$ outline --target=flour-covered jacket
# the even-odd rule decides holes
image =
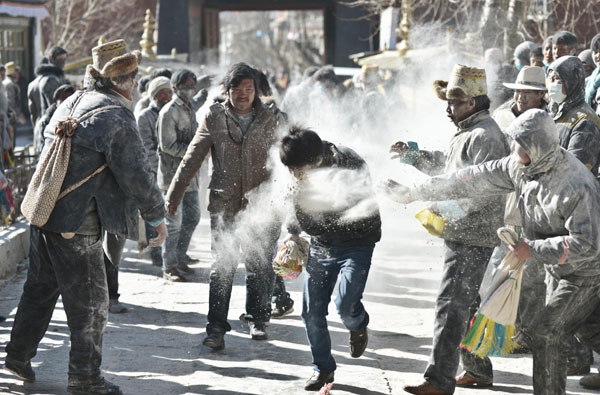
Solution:
[[[175,94],[172,100],[161,109],[157,123],[158,137],[159,146],[158,153],[159,160],[158,173],[158,184],[162,191],[167,191],[175,173],[188,148],[195,134],[198,127],[194,109],[191,104],[186,104],[179,96]],[[189,187],[189,191],[199,190],[199,178],[196,174],[191,181]]]
[[[600,164],[600,119],[594,111],[585,101],[585,80],[583,66],[580,60],[575,56],[560,57],[550,65],[549,72],[556,71],[563,83],[567,96],[566,100],[562,104],[551,103],[551,111],[557,126],[560,142],[560,146],[566,149],[578,158],[594,175],[598,175],[598,168]]]
[[[328,247],[348,247],[371,246],[381,239],[381,220],[378,206],[374,199],[374,194],[371,187],[369,171],[366,162],[355,152],[349,148],[335,145],[323,140],[323,160],[318,169],[328,169],[351,170],[355,173],[357,179],[362,181],[358,184],[363,190],[352,190],[353,196],[343,196],[347,201],[343,207],[329,208],[323,211],[311,212],[299,202],[302,188],[300,183],[294,197],[295,214],[297,221],[297,226],[311,236],[312,240]],[[363,206],[364,213],[357,218],[349,219],[344,218],[345,214],[359,206]],[[292,228],[296,225],[292,219],[292,224],[287,226],[290,233],[300,233]],[[370,201],[368,207],[364,204]],[[324,184],[321,188],[328,188]],[[335,183],[330,187],[335,188]],[[355,183],[357,181],[347,180]]]
[[[430,205],[429,209],[445,218],[445,228],[441,237],[446,240],[474,246],[487,247],[493,247],[499,243],[495,232],[503,223],[505,197],[497,196],[483,198],[475,192],[467,198],[463,198],[455,202],[437,202]],[[451,139],[449,148],[444,154],[444,173],[450,173],[469,166],[504,157],[509,154],[508,145],[505,137],[497,124],[491,117],[488,110],[484,110],[476,113],[459,123],[457,131]],[[434,162],[440,162],[438,157]],[[415,164],[419,169],[419,162]]]
[[[80,96],[85,95],[77,105],[72,116],[76,119],[97,108],[112,105],[118,105],[122,108],[100,111],[79,124],[72,139],[72,147],[68,168],[61,191],[82,180],[104,164],[109,167],[58,201],[44,229],[54,232],[76,232],[83,223],[87,208],[95,198],[98,218],[102,228],[111,233],[134,239],[138,238],[138,209],[145,221],[156,221],[165,217],[164,202],[151,173],[133,114],[123,103],[117,95],[109,91],[104,92],[86,92],[78,91],[58,107],[44,132],[45,141],[40,160],[42,162],[55,137],[54,132],[57,122],[68,117],[74,104]]]
[[[210,192],[208,211],[212,213],[221,213],[234,214],[246,206],[247,193],[266,181],[270,175],[267,165],[269,151],[281,136],[286,123],[282,113],[275,114],[258,101],[254,106],[254,118],[246,134],[243,133],[234,115],[229,100],[222,103],[217,102],[211,106],[202,123],[198,129],[171,183],[166,200],[177,207],[188,187],[197,174],[206,156],[210,150],[213,167],[209,188]]]
[[[531,165],[525,166],[518,164],[512,156],[463,169],[455,172],[432,178],[422,185],[414,189],[413,193],[420,199],[455,199],[476,194],[487,198],[514,190],[519,198],[519,206],[524,235],[528,239],[534,263],[542,263],[553,276],[560,278],[570,275],[583,276],[600,275],[600,188],[594,177],[576,157],[559,146],[558,134],[550,116],[539,110],[529,110],[518,119],[524,118],[520,127],[515,126],[509,132],[531,157]]]
[[[148,107],[145,108],[136,116],[138,129],[144,145],[147,151],[148,160],[150,164],[152,171],[156,174],[158,170],[158,165],[159,161],[158,154],[158,138],[157,123],[159,115],[159,109],[155,104],[151,102]]]

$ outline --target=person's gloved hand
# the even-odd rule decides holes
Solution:
[[[401,141],[398,141],[390,147],[390,153],[393,153],[391,159],[398,159],[402,162],[412,165],[415,163],[419,152],[418,145],[416,142],[409,141],[405,143]]]
[[[389,179],[380,184],[380,190],[385,194],[392,200],[398,203],[403,204],[408,204],[418,199],[412,196],[411,190],[410,188],[395,181],[390,179]]]

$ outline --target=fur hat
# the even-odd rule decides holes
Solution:
[[[167,77],[159,76],[151,81],[148,86],[148,89],[147,89],[149,96],[150,99],[153,100],[158,92],[163,89],[168,88],[168,89],[172,89],[172,85],[170,81]]]
[[[439,99],[444,100],[457,100],[466,101],[471,98],[488,94],[487,93],[485,69],[475,68],[457,64],[454,67],[449,81],[437,80],[433,82],[433,89]]]
[[[124,40],[117,40],[92,48],[92,65],[88,65],[86,71],[94,78],[100,77],[107,78],[112,78],[129,74],[135,70],[141,62],[141,53],[137,50],[130,53],[127,52],[127,47]]]
[[[11,61],[5,64],[6,73],[7,75],[11,75],[15,73],[16,69],[16,65],[15,62]]]

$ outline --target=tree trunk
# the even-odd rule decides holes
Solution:
[[[513,52],[515,47],[524,40],[522,34],[519,34],[519,24],[524,21],[529,7],[530,0],[510,0],[508,5],[507,22],[504,34],[504,50],[505,58],[508,59],[512,58]]]
[[[507,0],[485,0],[482,16],[480,23],[480,35],[483,47],[483,50],[494,47],[502,47],[503,40],[504,27],[506,22],[506,4]]]

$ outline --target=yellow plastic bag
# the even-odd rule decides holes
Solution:
[[[429,233],[434,236],[440,237],[443,233],[445,225],[445,222],[443,218],[437,215],[428,209],[424,208],[417,213],[415,217],[428,232]]]

